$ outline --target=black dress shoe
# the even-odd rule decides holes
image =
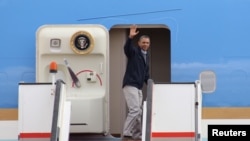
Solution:
[[[123,138],[121,139],[126,140],[133,140],[132,136],[123,136]]]

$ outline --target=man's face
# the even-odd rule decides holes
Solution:
[[[141,38],[138,42],[139,47],[145,51],[147,51],[150,45],[150,39],[148,38]]]

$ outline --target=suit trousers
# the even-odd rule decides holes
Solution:
[[[127,116],[124,124],[123,131],[123,136],[130,136],[134,139],[141,139],[142,131],[142,101],[143,99],[142,90],[132,86],[126,86],[123,88],[123,92],[128,110]]]

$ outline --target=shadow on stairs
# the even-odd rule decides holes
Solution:
[[[116,137],[112,135],[106,135],[106,136],[102,134],[89,134],[75,133],[71,133],[69,137],[69,141],[120,141],[122,140],[121,137],[118,136]]]

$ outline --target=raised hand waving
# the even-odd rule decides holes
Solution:
[[[130,31],[129,38],[132,38],[140,32],[138,31],[137,30],[137,25],[131,25],[130,27]]]

